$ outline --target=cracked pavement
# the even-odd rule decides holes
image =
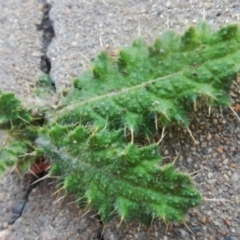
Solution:
[[[95,57],[97,53],[103,49],[109,51],[115,50],[120,46],[130,44],[133,39],[140,36],[150,42],[166,28],[170,28],[182,33],[189,25],[205,18],[213,28],[229,23],[239,21],[240,3],[236,0],[173,1],[155,0],[132,0],[128,1],[92,0],[27,0],[9,0],[0,2],[0,88],[5,91],[11,91],[31,103],[33,96],[33,91],[37,78],[43,73],[50,74],[57,90],[68,87],[74,78],[89,66],[89,60]],[[223,194],[227,199],[231,198],[232,204],[208,204],[203,206],[189,215],[187,224],[196,223],[190,226],[191,231],[184,226],[177,226],[175,230],[165,231],[166,226],[160,222],[153,226],[150,230],[136,223],[124,224],[118,229],[118,220],[115,220],[103,227],[93,211],[84,215],[73,202],[73,198],[69,197],[59,200],[64,195],[54,193],[58,190],[56,182],[50,179],[42,182],[26,194],[29,189],[29,182],[24,181],[14,172],[8,172],[0,179],[0,239],[13,240],[52,239],[61,240],[90,239],[118,240],[127,239],[158,239],[216,239],[235,240],[240,238],[240,224],[238,220],[240,216],[239,188],[234,185],[234,189],[222,190]],[[228,175],[229,169],[217,170],[208,165],[202,177],[215,175]],[[235,172],[231,176],[240,176],[238,161],[236,163]],[[200,179],[197,184],[203,193],[211,190],[204,190]],[[188,166],[188,172],[195,171],[194,166],[198,163]],[[4,143],[4,133],[0,132],[0,144]],[[240,149],[236,140],[236,151]],[[222,192],[216,187],[218,195]],[[229,128],[229,133],[234,134]],[[216,181],[220,181],[220,176]]]

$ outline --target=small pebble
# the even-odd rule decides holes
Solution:
[[[164,155],[168,155],[169,152],[167,151],[169,150],[165,150],[164,153]]]
[[[198,237],[202,237],[203,234],[201,232],[197,232],[196,235]]]
[[[229,150],[231,152],[233,152],[237,149],[234,147],[230,147]]]
[[[239,179],[239,176],[237,172],[236,172],[234,173],[233,173],[231,177],[231,181],[232,183],[236,183]]]
[[[212,178],[213,174],[214,173],[210,172],[209,171],[208,176],[209,179]]]
[[[226,158],[223,162],[224,166],[225,165],[227,164],[229,160],[227,159]],[[222,158],[223,160],[223,155]],[[226,157],[225,155],[224,157]]]
[[[218,154],[215,152],[212,154],[212,158],[216,158]]]
[[[212,136],[209,132],[206,137],[207,140],[209,140],[213,137]]]
[[[196,233],[200,232],[201,231],[201,227],[199,226],[194,226],[196,227],[191,227],[191,230]]]
[[[224,240],[236,240],[236,238],[231,236],[227,236]]]
[[[221,164],[220,162],[218,165],[218,168],[222,168],[223,166],[222,162]]]
[[[9,224],[6,222],[3,223],[3,228],[6,229],[8,228]]]
[[[221,139],[219,135],[217,134],[215,134],[214,137],[214,141],[216,142],[220,142]]]
[[[42,240],[50,240],[51,238],[51,234],[49,232],[45,231],[43,231],[42,234]]]
[[[213,150],[212,148],[208,148],[207,152],[208,152],[209,155]]]
[[[233,163],[231,163],[228,165],[232,168],[235,168],[237,166]]]
[[[232,225],[230,221],[228,219],[224,219],[224,221],[227,226],[231,226]]]
[[[4,199],[4,193],[0,193],[0,201]]]
[[[217,147],[216,151],[219,153],[222,153],[223,152],[223,148],[224,147],[221,146]]]
[[[204,216],[198,220],[200,221],[200,222],[204,224],[206,223],[206,216]]]
[[[224,174],[223,176],[227,182],[228,180],[229,182],[229,178],[228,175]]]
[[[180,235],[183,239],[184,238],[188,236],[187,231],[183,230],[185,229],[180,229]]]
[[[240,202],[240,200],[238,196],[235,196],[234,198],[234,202],[235,204],[239,204]]]
[[[198,141],[193,142],[196,144],[194,145],[199,145],[201,143]]]
[[[140,10],[140,14],[141,12],[142,14],[147,12],[148,11],[144,8]]]
[[[168,9],[171,5],[171,2],[169,1],[167,1],[166,6]]]

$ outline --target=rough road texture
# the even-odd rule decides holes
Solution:
[[[39,65],[39,61],[41,54],[42,47],[38,32],[35,25],[41,18],[41,13],[37,7],[34,0],[24,1],[9,0],[9,1],[0,1],[0,77],[0,82],[2,90],[12,91],[23,97],[31,95],[31,89],[35,82],[37,76],[40,72]]]
[[[191,128],[193,135],[198,142],[195,146],[188,133],[180,128],[167,129],[168,134],[160,146],[162,154],[166,157],[166,162],[174,160],[177,155],[176,165],[182,170],[192,175],[197,187],[207,200],[199,207],[189,212],[185,225],[174,224],[167,226],[160,221],[155,223],[149,230],[135,222],[130,224],[122,223],[119,227],[119,219],[114,220],[103,227],[93,211],[84,216],[74,203],[70,204],[72,198],[65,198],[55,203],[64,193],[52,195],[58,188],[54,179],[44,180],[34,189],[30,189],[29,181],[24,181],[14,172],[5,174],[2,178],[0,184],[0,239],[46,239],[102,239],[106,240],[153,239],[200,239],[213,240],[217,239],[232,240],[240,239],[240,189],[239,185],[240,169],[239,153],[240,149],[240,123],[230,110],[212,109],[210,118],[207,107],[200,107],[193,117]],[[58,89],[69,85],[74,77],[78,76],[84,68],[88,68],[88,59],[92,58],[102,49],[109,51],[117,50],[118,46],[129,44],[135,38],[140,36],[150,42],[165,29],[170,28],[182,33],[191,24],[203,19],[207,20],[215,28],[228,23],[239,21],[240,3],[236,0],[173,1],[147,0],[114,1],[106,0],[84,0],[80,1],[74,0],[28,1],[10,0],[0,4],[0,85],[3,90],[14,91],[22,98],[26,98],[32,94],[32,88],[41,70],[45,72],[49,72]],[[240,82],[233,87],[231,94],[235,110],[240,114]],[[0,132],[0,141],[4,143],[4,134]]]

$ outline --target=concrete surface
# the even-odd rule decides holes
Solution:
[[[0,2],[0,88],[6,91],[13,91],[22,99],[28,98],[34,94],[32,90],[39,75],[44,72],[49,72],[58,90],[70,85],[72,80],[82,72],[82,70],[89,67],[89,62],[100,50],[115,51],[119,46],[129,44],[135,38],[140,36],[150,42],[166,28],[171,28],[181,33],[191,24],[203,19],[207,20],[214,28],[233,22],[239,21],[240,7],[240,2],[236,0],[206,0],[202,1],[192,0],[185,1],[181,0],[170,1],[152,0],[125,0],[121,1],[107,0],[41,0],[37,1],[29,0],[11,0]],[[186,172],[200,171],[194,179],[198,188],[206,198],[225,198],[229,201],[206,201],[203,205],[188,214],[185,225],[172,224],[166,231],[166,226],[159,221],[150,230],[136,223],[124,224],[118,227],[119,220],[114,220],[103,227],[93,212],[85,215],[73,204],[67,205],[72,199],[68,198],[55,204],[52,204],[63,195],[56,197],[51,195],[56,191],[57,187],[53,180],[44,181],[29,194],[20,217],[11,225],[9,221],[14,208],[18,207],[24,191],[22,180],[14,172],[5,174],[0,182],[0,239],[30,239],[63,239],[102,239],[106,240],[139,239],[207,239],[212,240],[216,239],[235,240],[240,239],[240,189],[238,184],[240,173],[239,156],[240,144],[239,140],[240,132],[239,124],[228,110],[223,116],[219,115],[219,110],[215,108],[211,119],[206,119],[205,115],[199,115],[193,133],[197,135],[201,143],[198,147],[192,146],[191,141],[178,145],[169,136],[168,143],[162,146],[163,152],[172,158],[176,155],[176,149],[181,153],[179,157],[179,167]],[[238,89],[234,89],[234,103],[239,104],[240,95]],[[188,138],[186,133],[181,132],[180,140]],[[209,127],[205,129],[201,126],[202,122]]]
[[[36,29],[36,25],[41,19],[41,12],[36,5],[36,1],[32,0],[27,1],[21,0],[18,1],[12,0],[0,2],[0,77],[0,85],[2,90],[12,91],[18,94],[18,96],[24,97],[31,94],[31,88],[33,87],[37,77],[40,73],[39,64],[39,60],[41,55],[42,47],[41,41],[39,37],[39,33]]]

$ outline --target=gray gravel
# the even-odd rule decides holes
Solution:
[[[55,0],[51,0],[52,8],[50,13],[50,17],[53,22],[56,36],[53,40],[47,53],[52,62],[51,75],[58,87],[62,88],[72,82],[73,79],[81,73],[82,69],[89,67],[89,63],[86,59],[94,58],[98,52],[104,49],[109,50],[117,50],[119,46],[130,44],[132,40],[140,36],[150,42],[168,28],[173,29],[180,33],[184,31],[190,25],[204,19],[208,21],[214,29],[227,23],[238,21],[239,17],[240,1],[223,1],[218,0],[212,1],[201,1],[193,0],[189,1],[139,0],[130,0],[114,1],[104,0],[98,1],[94,0],[86,1],[77,1],[67,0],[63,1]]]
[[[0,1],[0,77],[0,85],[2,90],[11,91],[15,92],[21,97],[25,97],[30,95],[32,91],[31,90],[37,78],[38,74],[40,74],[39,64],[42,47],[38,32],[35,25],[41,18],[41,13],[36,6],[36,1],[32,0],[27,1],[21,0],[22,1],[10,0],[8,1]]]
[[[74,199],[69,197],[62,199],[63,195],[62,193],[58,194],[54,194],[58,190],[56,185],[52,184],[53,181],[44,181],[40,186],[32,191],[29,197],[29,201],[24,210],[22,217],[17,220],[14,225],[10,226],[8,229],[9,231],[8,240],[59,240],[65,240],[70,239],[74,240],[83,239],[83,240],[92,239],[98,240],[101,236],[101,226],[98,220],[92,216],[95,214],[91,212],[84,215],[85,211],[80,211],[74,203]]]
[[[176,165],[179,169],[192,175],[197,187],[207,200],[199,207],[191,211],[187,216],[185,225],[172,224],[167,226],[159,220],[149,229],[134,222],[129,224],[123,223],[119,226],[119,219],[113,220],[102,229],[100,222],[90,213],[80,218],[82,214],[74,204],[66,205],[73,199],[67,198],[55,204],[56,197],[51,195],[56,191],[56,185],[50,184],[51,180],[42,182],[38,187],[31,192],[21,217],[14,224],[9,226],[8,222],[12,208],[18,204],[24,188],[24,184],[15,173],[5,175],[0,181],[0,239],[101,239],[101,232],[103,240],[156,239],[200,239],[213,240],[217,239],[232,240],[240,239],[240,189],[239,185],[240,171],[239,157],[240,143],[240,125],[237,119],[230,110],[212,109],[212,114],[208,118],[208,109],[200,106],[198,110],[194,115],[191,130],[198,144],[194,144],[187,131],[179,127],[167,129],[168,134],[161,145],[161,153],[166,156],[166,162],[174,160],[177,155]],[[88,59],[94,58],[99,51],[103,49],[110,51],[117,50],[119,46],[131,43],[134,38],[140,36],[150,42],[166,28],[171,28],[181,33],[190,25],[205,18],[215,28],[228,23],[239,21],[240,5],[238,0],[173,1],[137,0],[133,1],[85,0],[80,1],[68,0],[55,0],[48,1],[52,6],[50,14],[55,33],[50,46],[43,46],[42,31],[38,31],[36,26],[42,22],[44,1],[24,1],[10,0],[0,4],[0,85],[2,89],[16,92],[21,98],[25,98],[32,94],[31,89],[40,73],[39,63],[44,50],[51,62],[51,77],[55,82],[58,89],[64,88],[85,69],[89,67]],[[233,105],[240,111],[240,90],[236,87],[232,89]]]

